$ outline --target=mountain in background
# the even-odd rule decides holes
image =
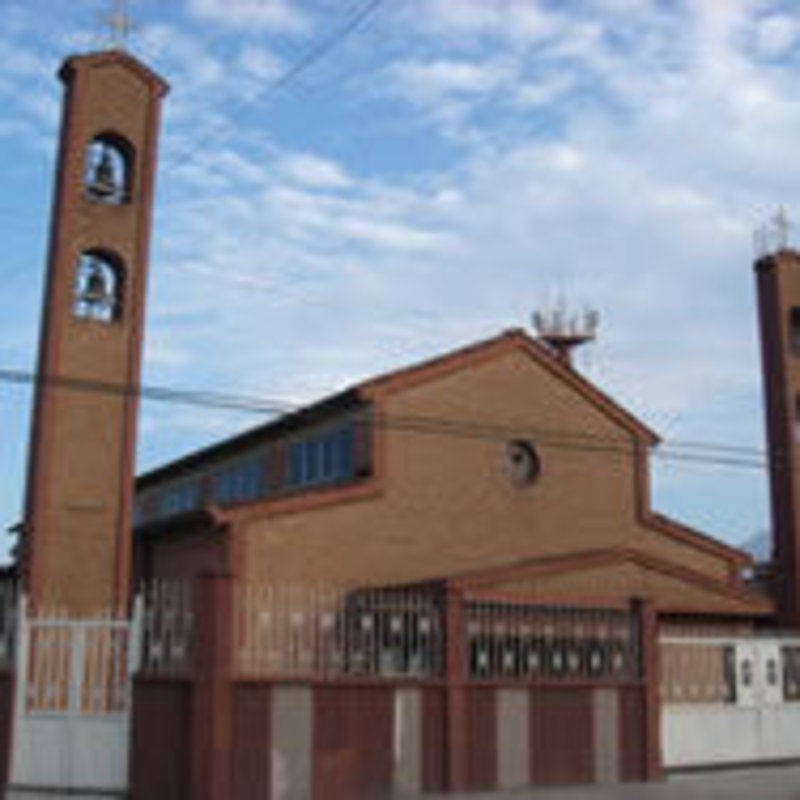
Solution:
[[[771,556],[771,548],[772,544],[770,534],[765,531],[761,531],[751,536],[738,544],[739,548],[751,554],[759,563],[768,561]]]

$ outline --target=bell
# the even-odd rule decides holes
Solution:
[[[108,304],[110,300],[109,294],[104,277],[99,270],[95,269],[87,275],[85,287],[81,295],[81,300],[87,304],[99,306]]]
[[[99,160],[93,169],[93,174],[87,188],[91,194],[101,199],[106,199],[117,194],[119,189],[115,179],[113,163],[108,150],[103,150]]]

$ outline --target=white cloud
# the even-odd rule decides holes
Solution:
[[[787,54],[797,43],[800,33],[800,17],[792,15],[777,13],[764,17],[758,21],[755,33],[755,40],[757,52],[761,55],[768,58],[779,58]]]
[[[351,216],[341,219],[336,227],[341,235],[384,248],[406,251],[440,250],[446,247],[448,243],[448,237],[440,233],[400,223],[382,221],[355,216]]]
[[[187,351],[177,347],[165,336],[155,333],[147,337],[145,352],[145,358],[152,368],[174,370],[183,369],[190,363],[191,357]]]
[[[202,21],[218,23],[244,31],[256,29],[293,33],[304,32],[309,26],[309,19],[292,0],[189,0],[189,11]]]
[[[443,59],[426,62],[412,61],[404,61],[393,64],[389,72],[399,91],[414,102],[424,103],[435,103],[450,95],[482,95],[493,91],[511,78],[513,73],[508,66],[498,63],[478,63],[461,60],[462,61]]]
[[[350,187],[354,183],[352,179],[340,165],[332,161],[307,153],[296,153],[285,156],[277,167],[292,181],[305,186],[323,189],[342,189]]]
[[[280,59],[268,49],[248,44],[242,48],[238,60],[239,67],[247,74],[261,81],[272,80],[280,74],[282,68]]]
[[[167,75],[179,95],[189,94],[198,89],[205,91],[211,86],[219,84],[228,74],[222,62],[212,54],[199,38],[181,31],[172,25],[162,24],[153,24],[145,27],[139,35],[140,49],[145,59],[162,66],[162,71]]]
[[[517,88],[514,100],[518,105],[532,107],[549,105],[559,100],[575,86],[576,80],[574,76],[565,71],[555,71],[549,74],[544,74],[532,80],[521,83]]]
[[[0,61],[2,61],[4,74],[27,78],[42,79],[51,77],[53,70],[53,65],[39,54],[32,50],[0,41]]]
[[[544,38],[553,33],[556,16],[537,0],[458,0],[419,0],[412,12],[416,25],[432,33],[453,36],[493,36],[527,44]]]

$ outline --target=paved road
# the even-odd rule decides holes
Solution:
[[[483,793],[472,793],[460,796],[448,795],[447,800],[460,797],[466,800],[724,800],[800,800],[800,765],[766,768],[673,776],[666,783],[583,787],[563,787],[548,789],[530,789]]]

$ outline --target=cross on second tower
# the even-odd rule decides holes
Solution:
[[[125,50],[128,37],[135,27],[130,15],[129,0],[112,0],[112,8],[110,13],[104,20],[108,28],[109,33],[108,38],[109,44],[112,49],[116,49]]]

